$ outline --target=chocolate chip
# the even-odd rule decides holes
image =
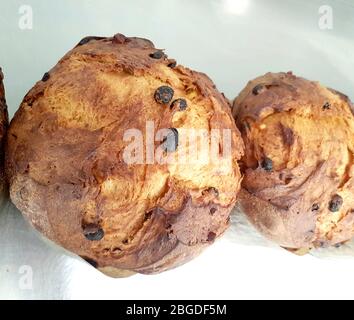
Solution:
[[[329,210],[332,212],[338,212],[343,204],[343,198],[339,195],[335,194],[329,204]]]
[[[340,248],[343,244],[342,243],[338,243],[333,246],[336,248]]]
[[[49,81],[50,75],[47,71],[43,76],[41,80],[41,81],[46,82],[48,79]]]
[[[263,92],[265,88],[264,85],[260,84],[257,85],[253,88],[252,93],[255,95],[257,95]]]
[[[104,236],[104,232],[103,229],[96,225],[92,224],[91,224],[84,227],[84,234],[87,239],[91,241],[97,241],[101,240]]]
[[[170,108],[172,109],[176,107],[180,110],[182,111],[186,109],[187,107],[187,103],[185,99],[180,98],[175,100],[174,100],[171,105]]]
[[[168,104],[172,99],[174,94],[174,90],[170,87],[166,86],[160,86],[156,91],[154,96],[157,103],[164,104]]]
[[[265,157],[261,164],[262,168],[267,171],[271,171],[273,168],[273,162],[270,158],[266,157]]]
[[[162,142],[164,149],[167,152],[173,152],[177,150],[179,139],[179,137],[177,129],[173,128],[171,128],[170,127],[169,132]]]
[[[124,34],[117,33],[117,34],[113,36],[113,37],[112,43],[119,44],[123,44],[131,41],[130,40],[130,39],[123,35]]]
[[[94,260],[90,258],[82,257],[85,261],[95,268],[99,267],[98,266],[98,263]]]
[[[213,207],[211,208],[210,209],[210,214],[213,215],[217,210],[217,209]]]
[[[329,102],[326,102],[323,106],[323,110],[327,110],[330,109],[331,105]]]
[[[177,62],[175,61],[171,61],[173,62],[170,62],[167,66],[171,68],[175,68],[177,66]]]
[[[101,40],[106,38],[104,37],[93,36],[89,36],[84,38],[78,43],[77,47],[78,46],[80,46],[88,43],[93,40]]]
[[[212,232],[210,232],[209,231],[207,239],[209,243],[210,242],[214,241],[216,237],[216,233]]]
[[[150,212],[146,212],[144,216],[144,221],[146,221],[150,219],[152,215],[153,211],[148,211]]]
[[[165,54],[161,51],[157,51],[155,52],[150,54],[149,56],[154,59],[161,59],[164,55]]]
[[[311,211],[318,211],[320,207],[319,204],[315,203],[312,205]]]

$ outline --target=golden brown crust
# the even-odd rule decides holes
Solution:
[[[333,245],[351,239],[354,233],[354,125],[353,106],[346,96],[332,89],[327,89],[316,82],[312,82],[295,76],[291,73],[283,73],[275,74],[269,73],[250,82],[233,103],[233,113],[245,143],[245,155],[240,163],[244,172],[243,189],[240,196],[240,202],[250,220],[262,233],[282,246],[293,249]]]
[[[243,144],[232,118],[230,106],[207,76],[180,66],[156,49],[150,41],[138,38],[127,38],[119,34],[111,38],[97,38],[85,39],[76,47],[62,58],[56,66],[28,93],[11,123],[7,144],[7,172],[10,182],[10,192],[12,200],[37,229],[54,241],[106,270],[124,269],[145,273],[155,273],[169,269],[187,261],[224,232],[228,225],[229,214],[235,202],[241,178],[237,162],[243,151]],[[124,151],[128,143],[122,138],[127,129],[139,129],[146,139],[146,121],[153,121],[156,131],[161,128],[194,129],[231,129],[232,144],[231,165],[226,167],[224,163],[192,164],[127,164],[124,160]],[[156,103],[156,89],[162,86],[168,86],[174,90],[174,98],[184,98],[188,105],[186,111]],[[85,231],[103,239],[90,241],[84,236]]]
[[[120,269],[112,267],[101,267],[103,268],[98,268],[99,271],[108,276],[114,278],[124,278],[132,276],[136,274],[136,272],[124,269]]]

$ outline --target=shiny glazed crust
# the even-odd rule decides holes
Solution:
[[[232,118],[230,106],[207,76],[178,65],[148,40],[139,38],[129,38],[118,34],[110,38],[89,37],[84,39],[29,91],[11,123],[8,136],[6,168],[10,184],[11,199],[35,227],[50,239],[82,257],[103,272],[114,276],[122,270],[145,273],[156,273],[175,267],[191,259],[223,233],[229,224],[229,214],[235,202],[240,185],[241,176],[237,162],[243,151],[243,142]],[[163,128],[188,129],[231,129],[232,152],[228,167],[225,162],[202,164],[128,164],[124,159],[124,153],[129,142],[123,138],[128,129],[137,129],[143,133],[142,138],[147,142],[146,121],[153,121],[156,131]],[[162,85],[174,89],[173,99],[182,98],[188,103],[185,111],[170,103],[161,103],[161,96],[157,97],[156,92]],[[155,147],[162,143],[154,141]],[[86,238],[87,233],[91,234],[91,239]]]
[[[285,247],[293,249],[321,247],[338,244],[351,239],[354,233],[354,125],[353,106],[346,96],[334,90],[325,88],[318,83],[306,80],[289,73],[269,73],[249,82],[233,103],[233,113],[245,144],[245,155],[241,162],[241,169],[244,173],[240,203],[251,222],[267,237]]]

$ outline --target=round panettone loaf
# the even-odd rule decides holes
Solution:
[[[122,270],[144,273],[156,273],[175,267],[189,260],[223,233],[229,224],[229,215],[235,203],[241,177],[237,161],[243,155],[243,143],[232,117],[230,105],[207,76],[178,65],[161,50],[156,49],[148,39],[130,38],[118,34],[111,38],[87,37],[61,59],[57,65],[42,78],[26,96],[11,123],[8,136],[6,168],[10,184],[10,198],[34,226],[48,238],[85,259],[104,273],[115,276]]]
[[[5,200],[5,194],[6,186],[4,170],[4,141],[8,124],[8,114],[6,101],[5,96],[5,92],[3,82],[3,75],[1,67],[0,70],[0,202],[2,205],[4,198]]]
[[[235,100],[233,104],[233,113],[245,144],[245,154],[240,163],[241,170],[244,174],[240,196],[241,207],[252,223],[267,237],[284,247],[302,252],[315,247],[322,247],[339,244],[352,238],[354,234],[354,125],[353,106],[346,96],[334,90],[325,88],[317,82],[312,82],[288,73],[269,73],[251,81]]]

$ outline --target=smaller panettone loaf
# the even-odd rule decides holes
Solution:
[[[335,245],[351,239],[354,234],[354,125],[353,105],[345,95],[314,82],[298,77],[290,73],[269,73],[249,82],[233,103],[233,113],[245,144],[245,154],[241,162],[241,169],[244,175],[240,197],[241,206],[251,222],[267,237],[284,247],[292,249],[305,249]]]

